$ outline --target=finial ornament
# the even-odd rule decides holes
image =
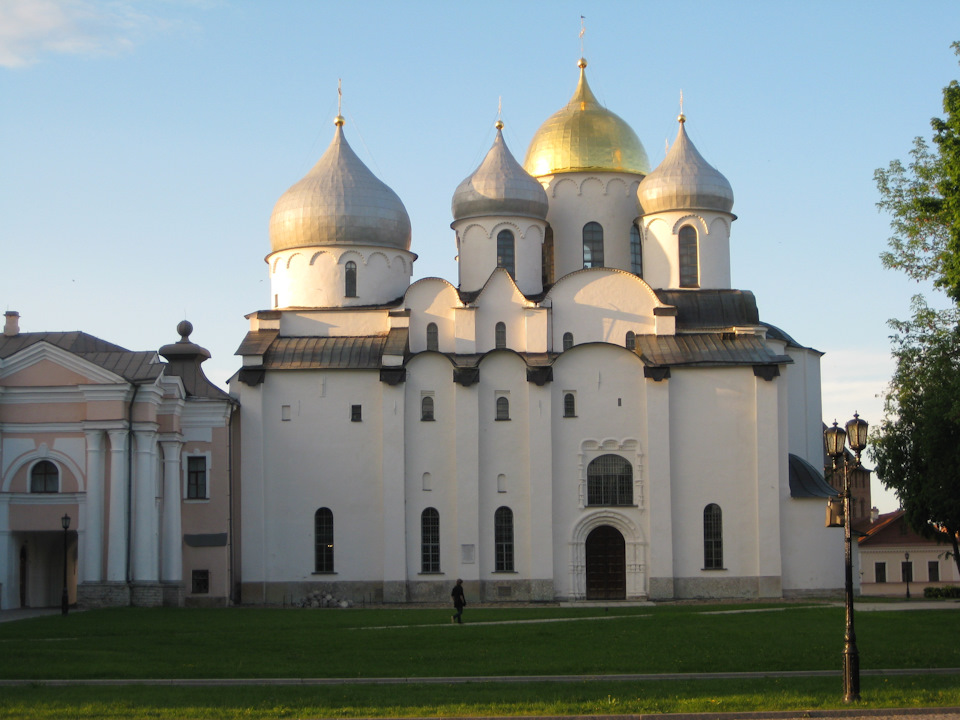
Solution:
[[[585,32],[585,16],[581,15],[580,18],[581,26],[579,34],[580,46],[580,52],[581,60],[584,64],[579,67],[585,67],[585,62],[582,60],[584,53],[584,46],[583,39]]]
[[[334,124],[338,127],[344,126],[345,120],[342,115],[342,79],[338,79],[338,111],[337,115],[334,120]]]
[[[685,123],[686,118],[683,112],[683,92],[681,89],[680,94],[680,112],[678,118],[678,122],[682,124]]]

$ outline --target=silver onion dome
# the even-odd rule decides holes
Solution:
[[[273,252],[291,248],[330,245],[363,245],[382,246],[409,250],[411,242],[411,229],[409,217],[402,202],[396,193],[374,175],[355,154],[343,136],[343,118],[338,115],[335,121],[337,127],[331,144],[307,175],[287,190],[276,203],[270,219],[270,239]]]
[[[498,121],[496,136],[493,145],[480,165],[474,172],[459,184],[452,198],[452,213],[455,221],[471,217],[495,215],[508,215],[546,219],[548,208],[547,195],[541,184],[523,169],[508,149],[502,135],[502,122]]]
[[[731,212],[734,201],[733,191],[729,181],[703,158],[685,132],[685,118],[682,114],[678,118],[680,125],[677,137],[662,163],[641,181],[637,191],[639,204],[643,214],[672,210],[707,210]]]

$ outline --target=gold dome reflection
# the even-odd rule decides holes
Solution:
[[[586,60],[581,59],[578,63],[580,70],[579,83],[571,100],[542,125],[532,139],[523,165],[525,170],[533,176],[541,176],[555,173],[588,170],[611,171],[647,174],[650,168],[646,152],[636,134],[624,120],[601,105],[592,92],[585,77]]]

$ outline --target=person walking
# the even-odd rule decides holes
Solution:
[[[462,625],[462,617],[463,609],[466,604],[463,588],[463,583],[462,579],[457,579],[456,584],[452,590],[451,595],[456,612],[455,614],[451,616],[451,621]]]

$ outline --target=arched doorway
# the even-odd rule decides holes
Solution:
[[[621,533],[616,529],[607,525],[602,525],[591,531],[587,537],[585,545],[586,565],[586,596],[587,600],[626,599],[626,577],[625,542]]]

